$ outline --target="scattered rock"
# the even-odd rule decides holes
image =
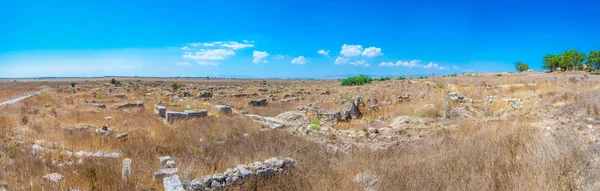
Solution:
[[[218,105],[213,107],[217,112],[224,114],[231,114],[232,112],[232,107],[227,105]]]
[[[124,139],[128,137],[128,134],[126,133],[121,133],[123,134],[118,134],[116,137],[116,139]]]
[[[120,105],[117,106],[117,109],[132,108],[142,108],[144,107],[144,103],[143,101],[139,101],[135,103],[128,103]]]
[[[364,173],[360,173],[355,176],[354,181],[356,183],[362,188],[365,190],[377,190],[372,187],[374,186],[379,182],[379,178],[375,175],[374,174],[366,173],[362,172]]]
[[[257,100],[251,100],[249,103],[250,106],[258,107],[262,107],[267,105],[267,99],[261,99]]]
[[[63,176],[57,173],[51,173],[53,174],[49,174],[45,175],[42,177],[44,181],[53,183],[57,183],[61,181],[63,178]]]

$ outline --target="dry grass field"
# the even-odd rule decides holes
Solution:
[[[266,178],[252,179],[241,184],[224,186],[223,190],[600,190],[600,76],[574,73],[530,73],[495,75],[482,75],[377,81],[361,86],[341,86],[337,80],[268,80],[123,78],[118,85],[108,83],[110,78],[0,81],[0,100],[48,87],[48,91],[12,104],[0,105],[0,186],[8,190],[163,190],[163,183],[155,180],[154,173],[161,168],[159,157],[170,156],[176,162],[179,176],[185,188],[191,190],[190,182],[203,176],[223,172],[240,164],[246,164],[271,158],[292,157],[296,162],[295,167]],[[154,105],[165,106],[168,111],[207,110],[209,116],[168,122],[157,114]],[[361,96],[363,104],[356,105],[361,115],[343,120],[329,120],[321,110],[336,112],[357,103]],[[131,159],[131,177],[122,179],[122,165],[125,158]],[[213,107],[217,105],[229,105],[234,109],[231,114],[217,113]],[[274,118],[282,122],[283,127],[273,128],[260,122]],[[359,174],[368,174],[374,180],[366,186],[356,179]],[[54,183],[41,178],[54,172],[64,176]],[[121,104],[143,101],[143,107],[117,108]],[[267,106],[250,106],[249,101],[267,98]],[[111,134],[97,133],[105,124],[112,130]],[[286,118],[288,111],[295,111],[294,119]],[[172,83],[176,83],[181,87],[174,92]],[[209,91],[213,96],[198,96]],[[127,138],[116,138],[126,132]],[[78,84],[71,88],[70,81]]]

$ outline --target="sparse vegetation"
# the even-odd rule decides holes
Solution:
[[[120,85],[122,83],[114,78],[113,77],[110,81],[110,84],[116,85]]]
[[[398,80],[406,80],[406,77],[402,76],[401,76],[396,79]]]
[[[517,62],[515,63],[517,71],[522,72],[527,71],[529,68],[527,64],[521,62]]]
[[[341,81],[341,85],[344,86],[352,86],[359,85],[357,86],[368,84],[372,82],[373,80],[373,79],[367,76],[363,75],[358,75],[360,76],[351,77],[344,79]]]
[[[176,83],[172,83],[171,85],[171,89],[174,91],[177,91],[180,87],[180,85],[179,84],[175,82]]]
[[[182,179],[191,180],[251,162],[286,156],[296,159],[297,165],[293,170],[279,173],[269,179],[254,181],[226,189],[239,190],[365,190],[353,181],[358,173],[369,172],[380,178],[374,187],[378,190],[590,190],[600,179],[600,169],[594,159],[598,136],[588,136],[597,130],[600,103],[596,97],[600,93],[599,78],[582,74],[543,74],[524,73],[519,75],[506,75],[500,78],[493,74],[448,78],[432,77],[428,80],[382,83],[361,87],[340,87],[338,81],[326,80],[266,80],[277,98],[301,95],[302,99],[286,103],[270,100],[266,107],[248,107],[248,100],[264,86],[251,80],[193,80],[177,79],[178,87],[195,95],[202,91],[224,92],[207,99],[187,99],[171,100],[173,79],[164,79],[165,83],[140,84],[138,89],[113,88],[105,85],[108,79],[92,80],[79,90],[71,89],[70,80],[50,80],[47,85],[51,90],[10,105],[0,105],[0,166],[0,183],[9,182],[8,190],[162,190],[162,183],[155,181],[152,175],[159,169],[158,157],[168,155],[175,160]],[[264,126],[238,111],[280,119],[279,114],[309,105],[333,112],[344,110],[348,102],[356,102],[355,96],[361,96],[364,104],[358,107],[363,117],[332,122],[308,112],[300,126],[265,131]],[[151,107],[162,101],[171,112],[189,109],[212,111],[214,105],[231,105],[236,112],[231,115],[213,115],[203,118],[164,124]],[[11,97],[39,90],[39,81],[14,83],[0,81],[0,96]],[[57,153],[62,151],[119,152],[119,158],[85,157],[81,165],[66,165],[70,161],[78,161],[76,156],[67,157]],[[81,100],[111,100],[107,88],[112,88],[115,94],[127,94],[117,102],[104,102],[106,110]],[[102,136],[95,132],[104,125],[130,136],[125,140],[117,140],[114,135]],[[145,108],[121,110],[114,109],[117,105],[139,101],[140,97],[134,95],[144,95]],[[121,168],[124,157],[133,160],[131,179],[121,180]],[[43,182],[41,177],[50,173],[58,173],[64,176],[61,184],[54,185]],[[35,144],[58,151],[34,154],[31,146]],[[464,98],[455,101],[449,98],[455,94]],[[411,98],[395,103],[391,101],[403,99],[406,93]],[[86,130],[72,130],[85,125],[91,126]],[[123,83],[132,83],[132,79],[123,78]],[[580,124],[571,124],[564,117]]]
[[[78,84],[76,82],[72,82],[70,83],[71,87],[74,87]]]

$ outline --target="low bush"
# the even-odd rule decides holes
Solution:
[[[373,79],[367,76],[363,75],[359,75],[359,76],[350,77],[342,80],[341,83],[342,86],[349,86],[360,85],[364,85],[372,82],[373,80]]]

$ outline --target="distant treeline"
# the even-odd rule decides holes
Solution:
[[[574,50],[568,50],[561,54],[551,54],[544,56],[543,61],[543,68],[548,69],[552,71],[561,70],[565,71],[569,70],[573,71],[578,70],[584,70],[588,71],[600,69],[600,51],[590,51],[590,53],[586,55],[585,53]]]

